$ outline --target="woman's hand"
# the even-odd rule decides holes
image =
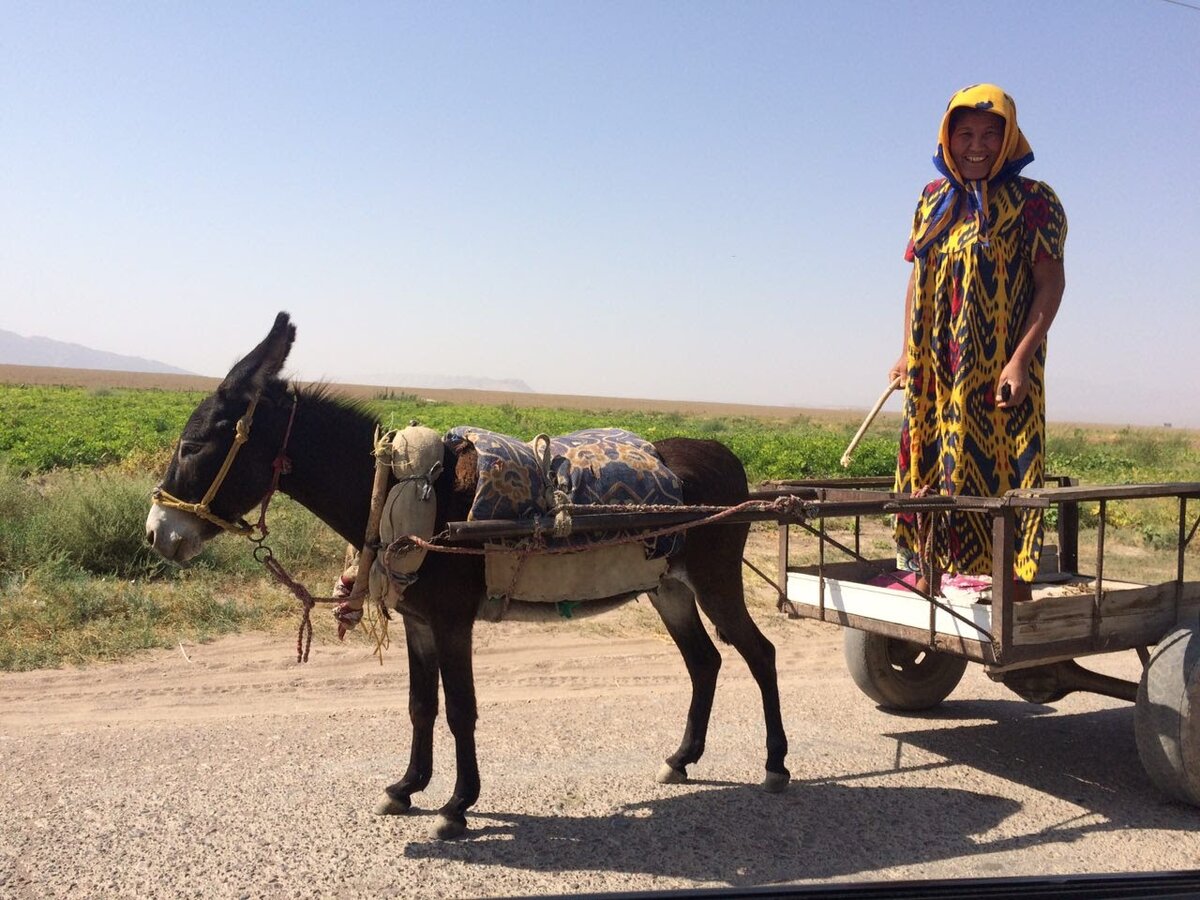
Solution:
[[[995,388],[996,407],[1003,409],[1008,409],[1017,407],[1024,401],[1029,391],[1029,364],[1018,358],[1013,358],[1004,367],[997,381]],[[1005,396],[1005,387],[1009,388]]]
[[[896,361],[890,369],[887,376],[889,384],[894,383],[898,380],[900,388],[905,387],[907,380],[907,367],[908,365],[907,354],[902,354]]]
[[[1030,363],[1039,346],[1045,341],[1047,333],[1060,305],[1065,285],[1065,274],[1062,260],[1044,256],[1033,264],[1034,295],[1032,305],[1022,334],[1012,357],[1001,372],[995,387],[998,408],[1008,409],[1015,407],[1024,401],[1029,391],[1029,375]],[[1010,388],[1007,401],[1002,398],[1005,384]]]

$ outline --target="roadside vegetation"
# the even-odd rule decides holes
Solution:
[[[236,630],[295,626],[296,602],[264,574],[244,541],[228,538],[215,541],[186,570],[163,564],[143,545],[143,527],[151,491],[189,414],[204,395],[193,392],[0,385],[0,670],[20,670],[117,658],[136,650],[204,640]],[[799,416],[790,419],[718,418],[641,411],[552,409],[431,403],[410,395],[385,392],[368,403],[386,427],[400,426],[415,418],[438,430],[468,423],[528,439],[541,432],[557,434],[588,427],[620,426],[650,439],[681,435],[721,440],[743,460],[751,483],[784,478],[891,475],[896,451],[894,428],[879,423],[856,450],[852,467],[844,471],[838,462],[856,427]],[[1200,435],[1161,429],[1050,428],[1047,471],[1072,475],[1087,484],[1200,481]],[[339,539],[304,510],[281,495],[272,505],[270,545],[289,570],[321,595],[339,572],[344,548]],[[1176,503],[1110,504],[1108,538],[1147,573],[1172,572],[1179,517]],[[1081,509],[1082,550],[1096,524],[1095,504]]]

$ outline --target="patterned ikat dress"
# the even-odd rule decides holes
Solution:
[[[993,395],[1000,373],[1016,346],[1034,296],[1032,264],[1046,255],[1061,260],[1067,228],[1064,211],[1053,191],[1043,183],[1016,176],[988,186],[986,240],[980,237],[976,215],[959,217],[920,257],[914,257],[912,240],[905,257],[915,265],[913,306],[908,339],[908,374],[895,487],[898,492],[913,492],[922,487],[947,495],[999,496],[1010,489],[1042,486],[1045,433],[1044,379],[1045,343],[1038,349],[1031,367],[1029,395],[1017,409],[997,409]],[[937,564],[940,570],[967,574],[991,574],[990,517],[975,513],[953,513],[937,533]],[[1042,547],[1042,518],[1038,510],[1021,510],[1017,515],[1015,578],[1028,582],[1034,580]],[[914,515],[897,516],[896,537],[899,567],[917,571],[921,547]],[[915,211],[914,236],[951,188],[944,178],[927,185]]]

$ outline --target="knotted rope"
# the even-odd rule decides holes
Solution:
[[[937,567],[937,552],[939,548],[939,535],[944,538],[946,527],[944,522],[939,522],[938,511],[932,509],[925,511],[918,511],[916,515],[916,528],[919,551],[919,561],[923,574],[927,577],[929,594],[936,595],[939,591],[941,578],[934,578]],[[926,484],[912,494],[913,498],[922,498],[930,495],[934,491]]]

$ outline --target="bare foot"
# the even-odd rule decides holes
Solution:
[[[919,575],[914,584],[915,589],[925,595],[936,595],[940,593],[940,578],[938,583],[931,592],[930,583],[927,577],[923,575]]]

